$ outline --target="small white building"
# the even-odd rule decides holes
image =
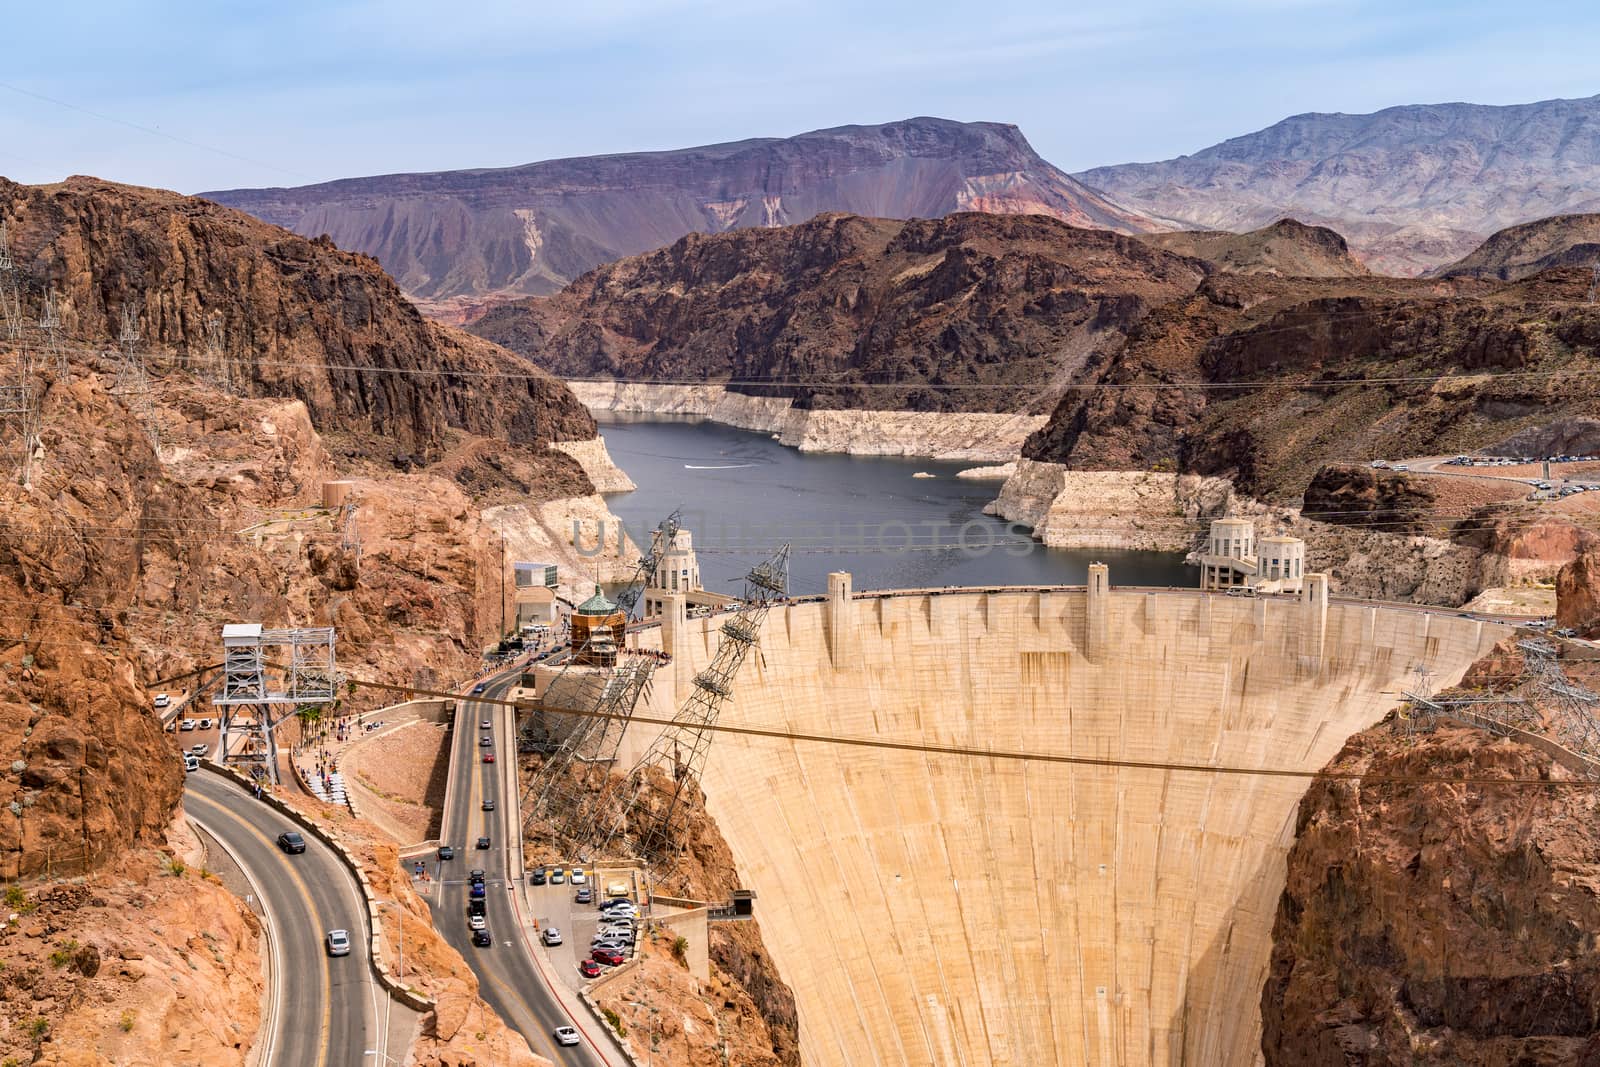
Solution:
[[[1205,550],[1200,557],[1202,590],[1221,591],[1244,589],[1262,593],[1301,592],[1304,584],[1305,543],[1302,539],[1280,533],[1263,538],[1257,543],[1253,520],[1241,518],[1224,518],[1213,521]]]

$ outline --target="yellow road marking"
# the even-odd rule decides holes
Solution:
[[[325,955],[321,967],[323,1006],[317,1067],[326,1067],[331,1026],[331,976]],[[275,844],[256,828],[221,804],[196,791],[194,796],[248,833],[270,849],[275,848]],[[306,906],[306,915],[316,915],[316,905],[304,881],[291,863],[284,863],[283,868],[289,874]]]
[[[557,1049],[550,1037],[544,1033],[544,1028],[537,1015],[519,993],[507,985],[486,968],[486,975],[493,984],[498,987],[523,1009],[533,1023],[544,1047],[557,1057],[561,1057],[565,1054]]]

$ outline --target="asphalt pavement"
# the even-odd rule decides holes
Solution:
[[[189,773],[185,793],[185,811],[232,854],[259,895],[266,911],[272,955],[273,1005],[264,1037],[262,1067],[344,1067],[382,1061],[364,1055],[377,1039],[377,1002],[381,996],[370,965],[370,935],[359,887],[347,869],[317,837],[301,831],[308,847],[304,854],[287,855],[275,845],[279,832],[301,828],[277,811],[250,796],[235,783],[206,770]],[[328,929],[347,929],[352,942],[349,956],[328,957],[324,941]]]
[[[573,1067],[622,1067],[619,1060],[598,1053],[590,1042],[596,1025],[591,1017],[574,1018],[554,996],[535,962],[516,901],[520,872],[520,825],[516,825],[516,747],[510,710],[461,698],[453,729],[462,735],[459,744],[452,734],[451,790],[440,838],[457,849],[454,861],[431,860],[434,888],[432,901],[434,921],[441,935],[464,956],[480,980],[480,994],[508,1025],[524,1035],[535,1052]],[[485,871],[487,927],[494,940],[489,947],[473,947],[467,922],[469,870]],[[587,1034],[578,1047],[557,1047],[551,1035],[556,1026],[573,1025]],[[521,669],[489,680],[484,696],[501,700]],[[482,851],[474,846],[478,836],[488,836],[492,847]],[[483,811],[484,798],[494,798],[495,811]],[[494,752],[496,763],[482,763],[484,752]],[[491,737],[492,746],[479,746],[480,737]]]

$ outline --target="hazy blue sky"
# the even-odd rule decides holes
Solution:
[[[566,3],[391,0],[80,2],[9,6],[0,92],[0,173],[30,183],[80,173],[183,190],[299,183],[349,175],[513,164],[559,156],[674,147],[921,115],[1016,122],[1044,157],[1068,169],[1177,155],[1307,110],[1366,112],[1394,104],[1459,100],[1505,103],[1600,94],[1600,4],[1418,0],[1250,0],[992,3],[885,2],[780,4],[749,0],[570,0]]]

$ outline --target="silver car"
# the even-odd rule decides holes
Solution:
[[[326,932],[326,948],[329,956],[336,957],[349,955],[351,950],[351,942],[348,932],[343,929],[336,929]]]

